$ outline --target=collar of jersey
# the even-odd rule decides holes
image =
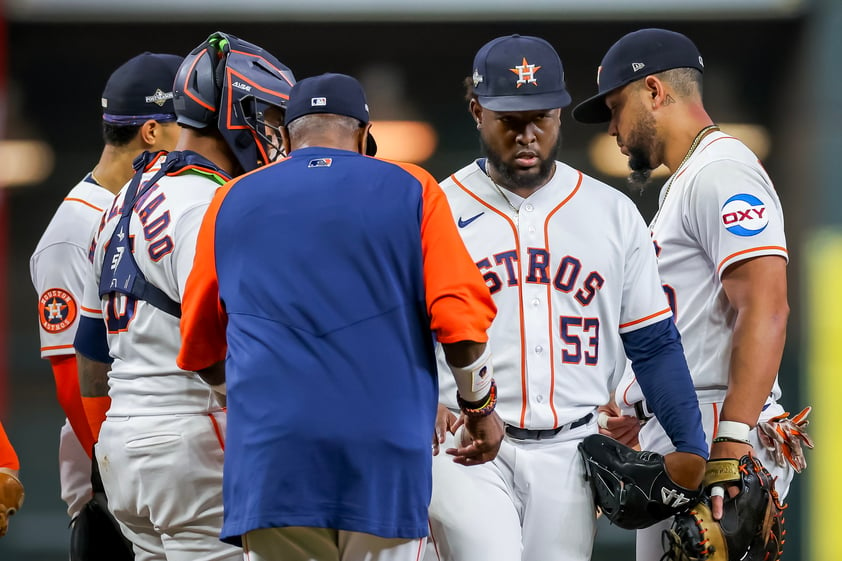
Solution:
[[[171,176],[177,176],[186,173],[191,173],[200,175],[212,180],[222,186],[231,179],[231,176],[208,159],[193,151],[186,150],[181,152],[182,161],[171,169],[167,170],[166,175]],[[175,154],[177,152],[170,152],[168,156]]]
[[[293,151],[289,156],[290,158],[301,157],[311,157],[315,155],[336,155],[361,156],[363,155],[355,151],[334,148],[315,146],[309,146],[311,147],[300,148]]]

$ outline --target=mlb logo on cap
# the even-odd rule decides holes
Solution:
[[[311,99],[311,107],[315,107],[326,106],[327,104],[327,99],[324,97],[317,97]]]

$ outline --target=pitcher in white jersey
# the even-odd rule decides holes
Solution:
[[[776,478],[778,495],[785,496],[794,471],[805,465],[800,443],[813,446],[803,429],[808,410],[790,420],[777,402],[781,394],[776,378],[783,351],[788,313],[786,272],[787,252],[781,205],[770,179],[757,158],[742,142],[719,129],[705,110],[702,100],[703,59],[693,42],[682,34],[662,29],[644,29],[625,35],[608,50],[598,71],[598,94],[574,108],[574,118],[585,123],[608,122],[608,130],[629,160],[633,181],[645,183],[651,170],[663,164],[673,173],[661,190],[658,210],[650,224],[660,275],[681,335],[702,413],[711,458],[738,458],[752,452]],[[649,413],[633,372],[628,368],[615,398],[621,409],[647,417]],[[639,432],[640,448],[666,453],[673,449],[663,431],[663,421],[657,413]],[[658,559],[662,553],[661,534],[669,521],[638,532],[637,560]],[[764,436],[778,424],[785,428],[786,439],[776,444]],[[721,518],[723,489],[714,489],[713,518]],[[624,423],[620,418],[608,418],[603,423],[607,435]]]
[[[67,418],[60,432],[59,449],[60,489],[72,522],[92,496],[90,456],[110,402],[108,397],[81,397],[73,342],[78,325],[85,277],[90,270],[88,255],[91,238],[104,210],[110,206],[115,195],[133,174],[132,161],[145,150],[169,150],[174,147],[179,133],[172,101],[172,84],[182,56],[145,52],[130,59],[118,67],[109,77],[101,94],[103,148],[97,164],[65,197],[47,226],[30,259],[31,280],[38,295],[41,355],[51,363],[56,383],[58,400]]]
[[[91,247],[92,268],[87,277],[81,310],[82,318],[74,343],[78,356],[81,391],[85,396],[109,395],[112,401],[95,450],[110,508],[133,545],[136,561],[234,561],[243,558],[242,549],[221,542],[223,454],[226,426],[223,389],[209,387],[196,373],[179,369],[175,361],[180,345],[180,300],[194,257],[199,226],[216,189],[231,178],[270,162],[281,144],[276,134],[294,78],[290,70],[262,48],[219,31],[195,48],[180,66],[174,80],[174,106],[181,132],[175,152],[146,153],[135,161],[136,173],[103,214]]]
[[[486,157],[473,161],[441,183],[461,235],[491,292],[499,312],[488,333],[499,391],[498,412],[506,424],[506,436],[495,461],[467,469],[444,454],[435,454],[427,559],[507,561],[517,560],[578,561],[590,559],[596,523],[594,500],[576,447],[585,436],[597,432],[596,409],[610,398],[629,356],[653,406],[668,421],[664,424],[678,452],[665,456],[669,472],[686,487],[698,487],[707,455],[698,407],[672,314],[658,280],[657,267],[646,227],[629,197],[555,159],[559,144],[561,112],[571,101],[564,83],[562,63],[553,47],[540,37],[514,36],[496,38],[481,48],[475,57],[472,74],[467,80],[469,110],[479,131]],[[459,444],[456,392],[440,354],[440,410],[434,446]]]

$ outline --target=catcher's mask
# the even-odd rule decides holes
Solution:
[[[291,88],[295,81],[292,71],[261,47],[222,32],[215,32],[205,41],[191,51],[179,68],[173,90],[175,110],[179,124],[201,129],[215,125],[245,171],[249,171],[271,162],[282,152],[279,129]],[[271,120],[267,120],[267,113],[271,113],[273,108],[279,113]]]

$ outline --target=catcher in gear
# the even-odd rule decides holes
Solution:
[[[679,513],[685,512],[701,498],[701,485],[695,489],[686,488],[675,482],[668,472],[664,456],[654,452],[634,450],[609,437],[595,433],[585,438],[578,446],[585,463],[586,480],[590,483],[596,504],[611,522],[624,529],[636,529],[645,528]]]
[[[701,501],[685,513],[677,515],[671,527],[663,532],[663,544],[666,551],[661,561],[777,561],[782,553],[784,530],[783,510],[787,507],[780,502],[772,477],[763,465],[751,455],[746,455],[739,459],[719,459],[709,461],[705,477],[706,492]],[[736,485],[741,489],[736,495],[724,497],[723,514],[720,520],[715,520],[711,511],[711,498],[709,490],[716,485]]]

